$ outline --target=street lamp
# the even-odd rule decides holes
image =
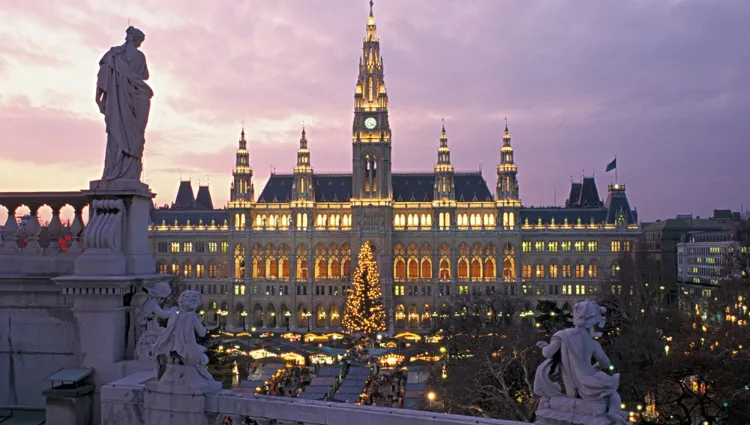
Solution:
[[[248,314],[247,312],[243,310],[240,314],[242,317],[242,321],[243,331],[247,330],[246,329],[246,318]]]
[[[431,391],[427,393],[427,398],[429,402],[429,407],[432,408],[432,404],[436,397],[436,396],[435,392]]]
[[[288,333],[290,330],[290,318],[291,314],[290,311],[287,310],[284,314],[286,323],[287,331]]]

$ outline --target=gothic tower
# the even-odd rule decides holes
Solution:
[[[521,205],[519,194],[519,186],[517,176],[517,167],[514,161],[514,153],[511,144],[511,138],[506,119],[502,145],[500,153],[501,158],[500,163],[497,168],[497,173],[498,177],[496,191],[496,205],[500,209],[498,217],[502,217],[502,224],[504,229],[513,229],[517,226],[515,224],[519,216],[519,209]]]
[[[447,205],[455,200],[454,168],[451,163],[450,156],[450,150],[448,146],[448,139],[446,133],[445,127],[443,122],[440,139],[440,145],[438,149],[438,161],[435,167],[434,200],[441,205]]]
[[[310,153],[308,149],[308,142],[306,138],[306,132],[303,125],[297,153],[297,163],[294,169],[294,178],[292,198],[292,202],[296,204],[304,204],[314,202],[314,190],[312,178],[313,174],[310,159]]]
[[[253,171],[249,163],[249,154],[247,148],[247,142],[245,136],[244,128],[243,126],[239,141],[239,146],[236,152],[236,162],[232,173],[233,177],[233,181],[231,187],[230,202],[240,201],[249,202],[253,202],[254,198],[254,189],[252,181]]]
[[[379,40],[376,35],[376,27],[373,12],[373,2],[370,1],[370,10],[359,68],[359,73],[354,95],[353,148],[352,203],[362,205],[371,205],[386,204],[392,199],[391,168],[391,134],[388,118],[388,98],[384,80],[383,61],[380,51]]]
[[[230,199],[228,207],[232,214],[230,214],[231,228],[236,231],[241,232],[250,227],[254,200],[254,189],[252,179],[253,171],[249,163],[249,154],[247,148],[247,143],[243,126],[239,141],[239,146],[236,152],[236,162],[232,173],[233,177],[230,193]]]

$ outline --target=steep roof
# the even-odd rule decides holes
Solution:
[[[394,173],[392,177],[393,195],[394,200],[398,202],[414,201],[419,202],[431,202],[434,197],[434,173]],[[351,199],[352,189],[352,174],[317,174],[312,176],[316,202],[346,202]],[[454,178],[457,201],[464,202],[493,201],[492,194],[480,172],[456,172]],[[259,197],[257,202],[264,203],[277,203],[290,202],[294,178],[292,174],[272,174]]]
[[[199,186],[198,192],[195,201],[195,208],[200,209],[213,210],[213,204],[211,194],[208,186]]]
[[[179,209],[185,209],[194,208],[195,204],[195,199],[194,194],[191,183],[188,179],[188,181],[180,181],[177,194],[172,208]]]

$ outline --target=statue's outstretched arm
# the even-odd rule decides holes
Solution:
[[[194,320],[194,329],[196,333],[199,337],[202,337],[206,335],[207,331],[205,327],[202,324],[199,318],[196,318],[196,320]]]
[[[608,357],[604,352],[600,344],[596,343],[595,351],[593,355],[595,360],[597,361],[600,369],[605,370],[609,368],[611,361]]]
[[[553,337],[548,345],[542,348],[542,353],[545,358],[549,358],[553,356],[561,347],[561,339]]]
[[[176,309],[174,308],[167,310],[162,309],[158,304],[155,308],[154,313],[158,318],[164,319],[168,319],[174,313]]]

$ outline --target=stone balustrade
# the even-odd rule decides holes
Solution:
[[[193,403],[183,406],[172,405],[166,406],[159,406],[161,398],[147,389],[147,384],[154,381],[154,373],[150,371],[136,373],[102,387],[101,394],[101,423],[120,425],[149,425],[147,410],[164,408],[176,412],[197,412],[196,408],[204,410],[200,416],[205,416],[205,424],[214,425],[230,424],[235,425],[247,424],[306,425],[346,425],[355,424],[362,425],[377,424],[402,425],[529,425],[522,422],[509,421],[422,411],[371,406],[363,406],[351,404],[277,397],[235,392],[228,390],[204,394],[205,398],[190,398],[190,400],[202,400],[205,404],[201,407]]]
[[[3,226],[0,230],[0,267],[4,274],[45,275],[56,275],[72,273],[75,259],[83,250],[82,237],[85,228],[82,213],[89,201],[85,193],[78,192],[0,192],[0,206],[7,208],[7,217]],[[74,216],[68,225],[63,225],[61,218],[61,210],[65,207],[72,207]],[[44,227],[39,220],[40,209],[47,207],[51,210],[51,217]],[[18,221],[18,209],[26,206],[30,211]],[[65,243],[62,247],[59,240],[71,236]]]

